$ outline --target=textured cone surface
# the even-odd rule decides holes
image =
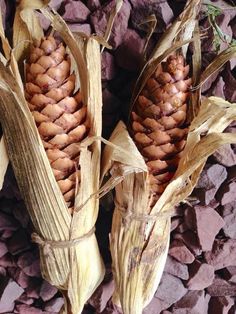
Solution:
[[[88,130],[85,124],[86,116],[86,107],[82,105],[80,94],[73,95],[75,84],[75,78],[74,74],[70,74],[70,61],[62,43],[57,43],[53,37],[49,36],[31,48],[29,61],[26,67],[26,78],[25,93],[29,106],[34,118],[40,135],[54,174],[68,207],[73,207],[76,189],[78,184],[79,173],[78,169],[79,149],[79,143],[86,135]]]
[[[191,81],[188,77],[189,67],[184,65],[184,58],[180,55],[172,55],[166,61],[159,64],[153,75],[149,78],[132,109],[131,120],[131,130],[133,138],[138,148],[145,160],[149,170],[150,182],[152,195],[154,203],[158,199],[163,192],[176,171],[180,157],[186,141],[187,131],[186,118],[188,91]]]

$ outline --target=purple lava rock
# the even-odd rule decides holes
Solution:
[[[37,277],[41,277],[39,259],[38,255],[33,253],[34,252],[28,252],[26,253],[21,255],[18,260],[17,263],[17,264],[28,276]]]
[[[184,244],[182,241],[174,240],[171,244],[169,251],[169,255],[170,255],[180,262],[184,264],[191,264],[194,260],[194,256],[190,251]]]
[[[46,281],[44,280],[42,284],[40,289],[40,293],[39,294],[43,301],[47,301],[53,298],[54,295],[58,292],[57,288],[53,286]]]
[[[12,216],[4,214],[5,213],[0,212],[0,231],[13,231],[17,230],[19,226],[17,222]]]
[[[28,298],[26,294],[24,293],[16,300],[19,302],[25,304],[30,305],[34,303],[34,299],[32,298]]]
[[[62,297],[57,297],[59,298],[55,298],[47,302],[46,301],[45,307],[44,309],[49,312],[55,312],[55,313],[59,312],[62,307],[64,303],[64,301]]]
[[[154,297],[148,305],[144,308],[143,313],[144,314],[158,314],[162,313],[163,309],[165,309],[169,307],[169,303],[167,303],[163,301],[158,298]]]
[[[145,43],[145,40],[140,37],[135,31],[131,29],[127,29],[122,43],[118,48],[115,53],[116,57],[116,61],[119,66],[127,70],[132,71],[137,71],[139,70],[143,60],[143,51]]]
[[[102,80],[110,80],[114,78],[116,73],[116,69],[115,65],[114,58],[108,51],[104,51],[102,54],[102,65],[101,63],[102,70],[101,74],[102,76]]]
[[[168,308],[168,307],[176,302],[180,299],[186,294],[187,290],[183,285],[181,280],[171,275],[164,272],[159,286],[155,294],[155,297],[158,298],[166,304],[169,305],[161,310],[163,310]]]
[[[61,7],[62,1],[60,0],[52,0],[49,2],[49,6],[55,10],[57,11]]]
[[[207,292],[212,296],[235,296],[236,294],[236,284],[229,282],[228,282],[221,278],[218,278],[216,277],[211,285],[207,288]]]
[[[216,164],[214,165],[207,165],[204,169],[201,175],[197,185],[197,189],[200,189],[200,198],[207,206],[213,198],[214,198],[217,191],[221,185],[225,180],[227,177],[227,173],[226,169],[222,165]]]
[[[97,288],[97,289],[88,302],[100,313],[105,309],[107,303],[112,296],[115,286],[114,287],[114,282],[112,279],[111,281],[104,283]]]
[[[165,265],[165,269],[164,271],[172,275],[184,280],[187,280],[189,277],[188,269],[187,265],[181,263],[176,260],[169,255],[168,254],[167,260]]]
[[[223,226],[224,226],[224,221],[218,213],[213,209],[209,207],[200,206],[196,205],[194,209],[195,211],[197,228],[197,232],[199,240],[199,242],[203,251],[208,251],[212,249],[212,247],[215,237]]]
[[[205,258],[208,264],[214,266],[215,270],[217,270],[230,266],[236,266],[236,240],[232,239],[227,239],[229,240],[215,240],[212,251],[210,252],[206,252],[205,254]]]
[[[205,297],[204,291],[189,291],[183,298],[176,303],[174,305],[172,313],[175,314],[183,314],[187,313],[196,314],[207,314],[208,301]]]
[[[224,92],[226,100],[227,100],[231,102],[236,102],[236,80],[234,76],[231,71],[230,66],[231,65],[227,65],[226,68],[223,73],[223,78],[226,83]]]
[[[13,310],[14,306],[14,302],[23,294],[24,290],[14,281],[9,278],[5,277],[0,279],[0,313],[5,313],[10,312]]]
[[[0,242],[0,258],[4,256],[8,251],[6,244],[4,242]]]
[[[41,296],[39,296],[40,290],[40,284],[38,280],[32,280],[25,290],[27,297],[37,299]]]
[[[86,21],[90,13],[89,9],[80,1],[78,1],[68,0],[65,5],[65,12],[63,15],[63,17],[66,22],[75,23],[80,23]]]
[[[87,6],[92,12],[99,8],[101,5],[100,0],[87,0]]]
[[[23,252],[29,249],[31,245],[31,244],[28,239],[28,238],[24,229],[19,229],[19,230],[15,232],[11,238],[7,241],[7,245],[9,252],[13,255],[15,255]]]
[[[221,164],[227,167],[231,167],[235,165],[236,165],[236,155],[235,155],[233,150],[230,144],[227,144],[223,145],[218,149],[216,151],[213,156],[214,156],[215,160]]]
[[[16,266],[16,264],[13,258],[10,254],[6,253],[8,254],[6,254],[2,257],[0,259],[0,266],[5,267],[12,267]]]
[[[224,193],[222,198],[221,199],[221,204],[224,205],[236,200],[236,194],[235,196],[236,186],[236,182],[232,182],[224,186]]]
[[[210,299],[208,311],[209,314],[228,314],[230,309],[234,303],[234,301],[232,298],[223,296],[225,297],[213,297]]]
[[[122,313],[121,309],[117,307],[117,306],[112,303],[112,300],[110,300],[107,305],[107,306],[102,313],[103,314],[122,314]]]
[[[126,32],[128,25],[129,15],[130,17],[131,6],[127,0],[125,0],[123,3],[121,8],[115,19],[113,27],[109,41],[113,48],[117,48],[122,42]],[[116,0],[113,0],[95,11],[90,17],[91,23],[93,26],[97,35],[102,36],[105,34],[109,17],[110,11],[114,8],[116,4]]]
[[[193,231],[189,230],[181,234],[182,233],[174,233],[174,238],[179,240],[183,241],[190,251],[196,255],[200,255],[202,252],[197,236]]]
[[[225,96],[224,93],[225,83],[222,77],[220,76],[214,83],[210,89],[208,90],[207,95],[209,97],[213,95],[219,97],[223,98],[224,100]]]
[[[186,284],[187,288],[190,290],[202,290],[212,284],[214,277],[214,267],[205,263],[201,263],[197,260],[189,266],[189,275],[190,277]]]
[[[20,305],[16,305],[17,313],[22,314],[44,314],[45,312],[38,308],[25,304],[18,304]]]
[[[24,289],[28,287],[30,283],[30,277],[29,277],[19,268],[11,267],[13,268],[8,268],[8,271],[13,279]]]
[[[224,271],[224,279],[225,279],[231,282],[236,284],[236,266],[231,266],[227,267]]]
[[[131,20],[133,25],[135,29],[139,30],[143,30],[146,31],[147,29],[147,23],[144,22],[150,17],[150,15],[154,14],[157,20],[157,25],[155,31],[156,32],[163,32],[173,19],[173,13],[167,1],[163,1],[135,0],[131,0],[131,5],[132,3],[133,8],[131,12]]]
[[[235,207],[231,214],[225,215],[223,215],[224,220],[225,224],[223,228],[224,234],[228,237],[234,239],[236,239],[236,209]]]

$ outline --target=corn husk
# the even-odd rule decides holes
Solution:
[[[152,209],[147,205],[150,192],[148,181],[148,170],[144,160],[130,136],[124,123],[119,122],[110,139],[111,144],[107,145],[104,151],[102,169],[102,176],[111,175],[105,186],[115,186],[115,207],[110,238],[110,246],[112,257],[112,265],[115,282],[115,291],[113,297],[113,301],[117,306],[121,306],[124,314],[141,314],[143,309],[151,300],[159,284],[163,271],[168,251],[169,244],[171,215],[175,205],[184,200],[190,195],[198,179],[208,157],[222,144],[236,142],[236,134],[221,133],[236,117],[236,104],[231,104],[220,98],[214,97],[207,98],[201,101],[200,90],[201,82],[209,77],[216,69],[223,65],[223,54],[209,67],[207,75],[203,73],[201,77],[196,76],[194,83],[199,84],[196,95],[192,99],[190,114],[192,118],[186,145],[177,170],[174,177]],[[186,49],[186,44],[193,40],[198,46],[199,34],[196,22],[196,15],[199,9],[200,1],[194,1],[190,0],[181,16],[165,34],[142,71],[134,90],[131,107],[148,79],[155,70],[158,63],[165,59],[170,53],[182,46]],[[234,48],[226,52],[229,60],[235,53]],[[190,39],[189,27],[194,33],[196,38]],[[199,60],[199,48],[196,52],[195,61]]]
[[[101,149],[100,142],[96,141],[91,144],[81,144],[80,162],[81,174],[80,185],[75,201],[75,210],[72,217],[69,212],[59,188],[56,182],[34,121],[28,108],[22,88],[22,84],[16,76],[13,66],[18,70],[15,60],[15,52],[18,61],[27,53],[24,49],[20,55],[15,50],[13,52],[8,44],[10,54],[5,54],[7,66],[0,60],[0,120],[2,125],[8,153],[21,193],[31,217],[36,233],[44,240],[57,241],[49,245],[40,245],[40,255],[42,276],[48,281],[62,291],[65,301],[65,307],[62,313],[80,314],[85,303],[103,279],[104,273],[104,267],[93,230],[98,215],[98,200],[92,196],[99,188],[100,162]],[[77,63],[83,100],[86,105],[91,127],[88,138],[101,135],[101,110],[102,106],[100,46],[97,41],[92,38],[82,38],[77,42],[61,18],[48,8],[44,8],[45,12],[52,20],[52,24],[61,35],[71,52]],[[70,241],[74,239],[80,239],[76,244],[59,241]],[[1,33],[2,42],[7,41]],[[28,0],[22,3],[28,5]],[[34,14],[32,9],[29,14]]]

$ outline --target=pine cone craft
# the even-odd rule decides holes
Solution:
[[[185,146],[188,130],[186,122],[188,91],[192,80],[188,78],[189,66],[184,64],[184,59],[182,55],[171,55],[166,61],[159,64],[156,70],[153,74],[147,81],[132,109],[131,118],[131,133],[138,149],[144,158],[148,167],[149,173],[149,180],[151,189],[152,205],[157,201],[174,175],[178,165],[181,153]]]
[[[88,132],[88,128],[86,124],[86,108],[81,101],[81,96],[79,92],[74,95],[75,81],[75,75],[70,73],[70,60],[63,43],[58,43],[51,35],[32,46],[30,53],[29,60],[26,66],[26,79],[25,90],[26,98],[35,121],[54,174],[61,191],[68,206],[72,211],[74,203],[75,193],[78,186],[78,162],[80,151],[79,142],[85,138]]]

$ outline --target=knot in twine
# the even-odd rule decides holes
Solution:
[[[171,218],[173,211],[166,211],[153,214],[137,213],[136,213],[127,207],[126,207],[115,201],[115,207],[120,213],[123,219],[127,221],[134,220],[142,222],[147,222],[152,221],[154,222],[159,219],[164,219]]]
[[[36,243],[40,246],[42,247],[45,257],[52,257],[50,258],[54,259],[53,253],[53,249],[56,248],[70,248],[75,246],[79,244],[79,243],[93,235],[95,231],[95,227],[93,227],[89,232],[75,239],[68,240],[62,241],[57,241],[44,239],[36,233],[32,233],[31,237],[32,241],[32,242]]]

